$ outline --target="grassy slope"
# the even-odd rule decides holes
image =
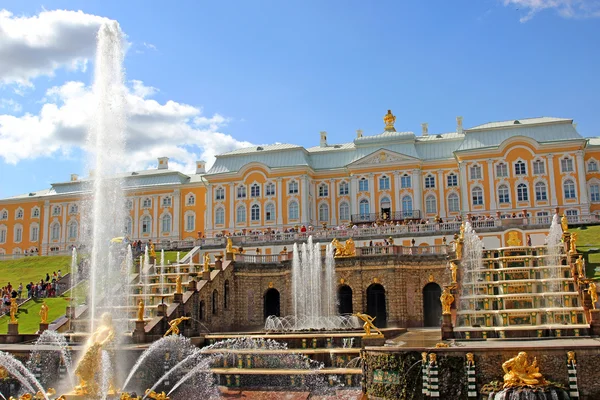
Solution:
[[[23,282],[24,292],[26,284],[32,281],[36,282],[43,278],[45,279],[46,273],[51,274],[60,269],[63,275],[67,274],[70,270],[71,256],[33,256],[29,257],[24,257],[20,259],[0,261],[0,287],[6,286],[9,281],[15,289],[19,284]]]
[[[588,226],[583,229],[580,228],[568,229],[572,232],[576,232],[578,236],[577,241],[577,251],[586,254],[591,248],[600,249],[600,225],[595,226]],[[600,267],[600,254],[589,254],[589,261],[586,265],[586,275],[589,277],[593,277],[600,278],[600,274],[594,271],[596,267]]]
[[[19,333],[34,333],[38,331],[40,319],[39,313],[43,298],[35,300],[31,300],[20,307],[17,316],[19,324]],[[65,314],[66,308],[68,301],[61,297],[56,298],[49,298],[45,299],[49,308],[48,313],[48,322],[50,323],[55,319]],[[6,334],[8,330],[9,316],[4,316],[0,318],[0,334]]]

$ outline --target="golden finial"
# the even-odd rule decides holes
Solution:
[[[394,132],[396,131],[394,127],[394,125],[396,118],[391,112],[391,110],[388,110],[387,114],[383,117],[383,119],[385,123],[385,131],[390,131]]]

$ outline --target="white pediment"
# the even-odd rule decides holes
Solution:
[[[396,164],[404,162],[413,162],[418,159],[413,157],[388,150],[384,149],[380,149],[372,153],[349,164],[349,166],[358,166],[381,165]]]

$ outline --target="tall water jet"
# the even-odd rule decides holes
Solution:
[[[90,169],[93,173],[93,186],[91,200],[91,210],[84,223],[86,239],[91,250],[90,259],[90,330],[94,331],[97,308],[100,302],[99,295],[109,295],[121,279],[120,262],[111,262],[110,255],[117,256],[119,252],[111,251],[111,238],[124,236],[125,207],[121,181],[117,178],[123,167],[119,161],[125,159],[125,140],[124,136],[125,120],[125,99],[123,61],[123,35],[117,22],[113,21],[101,25],[97,37],[97,42],[93,91],[96,103],[96,107],[88,138],[87,147],[90,157]],[[112,297],[111,304],[115,305]]]
[[[563,232],[558,214],[554,214],[548,235],[547,236],[545,242],[547,249],[546,265],[554,267],[557,267],[561,265],[561,244]],[[561,290],[561,285],[560,280],[562,273],[561,268],[550,268],[550,275],[551,281],[548,286],[550,290],[556,292]]]

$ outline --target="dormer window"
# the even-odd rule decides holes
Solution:
[[[480,166],[478,165],[474,165],[470,167],[470,178],[473,180],[482,178],[482,170]]]
[[[265,187],[265,192],[266,196],[274,196],[275,194],[275,184],[273,183],[267,183]]]
[[[240,199],[245,199],[246,197],[246,187],[243,185],[241,185],[237,187],[237,198]]]
[[[257,184],[253,184],[251,187],[251,197],[253,198],[260,197],[260,185]]]
[[[318,188],[318,193],[319,197],[327,197],[328,195],[328,185],[323,183],[324,184],[320,184]]]
[[[225,198],[225,189],[221,187],[218,187],[215,191],[215,199],[218,200],[224,200]]]

